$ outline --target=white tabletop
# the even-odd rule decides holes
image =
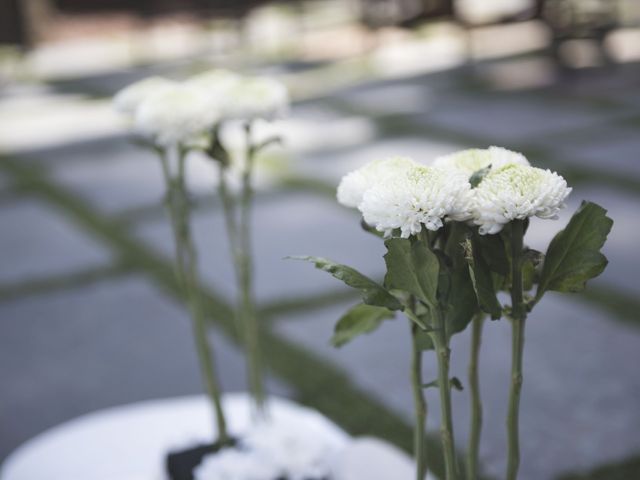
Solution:
[[[209,404],[204,396],[184,397],[147,401],[106,409],[82,416],[53,428],[33,438],[14,451],[5,461],[0,472],[0,480],[165,480],[164,465],[167,452],[213,441],[214,422]],[[307,429],[340,447],[341,453],[336,460],[335,476],[337,480],[409,480],[414,478],[414,464],[410,457],[382,440],[370,438],[352,439],[331,421],[317,412],[284,399],[271,397],[270,402],[270,414],[273,421],[298,422]],[[251,403],[245,393],[225,395],[224,403],[230,434],[239,436],[248,429],[251,422]]]
[[[164,480],[164,456],[170,451],[212,441],[214,423],[209,405],[204,396],[190,396],[141,402],[108,409],[82,416],[53,428],[28,441],[11,454],[4,463],[0,472],[0,480]],[[305,426],[339,444],[347,445],[349,437],[333,423],[317,412],[281,398],[270,398],[270,414],[274,420],[303,422]],[[223,398],[231,435],[239,435],[249,427],[251,419],[250,401],[245,394],[229,394]]]

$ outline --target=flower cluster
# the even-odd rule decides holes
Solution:
[[[406,157],[399,157],[374,161],[357,170],[346,175],[341,181],[337,191],[338,201],[343,205],[359,209],[365,222],[389,236],[396,229],[403,238],[420,233],[423,228],[434,231],[440,229],[446,220],[467,221],[479,226],[480,234],[493,234],[499,232],[511,220],[537,216],[541,218],[555,218],[571,190],[564,179],[556,173],[532,167],[523,155],[500,147],[491,147],[487,149],[472,149],[437,158],[431,166],[422,165]]]
[[[218,124],[227,120],[242,120],[247,121],[259,119],[271,120],[284,115],[288,111],[289,99],[286,87],[275,79],[264,77],[247,77],[225,70],[213,70],[195,76],[183,82],[176,82],[159,77],[151,77],[132,84],[120,91],[114,98],[115,109],[132,116],[136,130],[160,147],[190,146],[198,143]]]

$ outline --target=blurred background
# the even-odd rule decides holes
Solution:
[[[135,145],[125,122],[112,111],[109,97],[128,83],[155,73],[179,79],[216,66],[276,76],[289,86],[293,100],[292,116],[269,127],[285,135],[284,147],[267,150],[260,159],[254,225],[257,291],[272,392],[317,408],[353,434],[375,434],[409,450],[412,406],[408,376],[409,338],[406,320],[400,318],[336,351],[328,343],[335,320],[358,298],[309,265],[281,260],[289,254],[315,254],[347,263],[374,277],[383,276],[382,242],[360,230],[357,215],[335,203],[335,187],[343,174],[373,159],[401,153],[427,163],[438,155],[469,147],[503,146],[525,153],[533,164],[560,171],[574,188],[568,209],[559,221],[537,221],[527,241],[541,251],[584,198],[602,204],[616,221],[605,250],[611,264],[582,295],[549,295],[528,321],[522,413],[522,479],[640,479],[640,291],[637,237],[640,227],[640,3],[636,0],[173,0],[1,0],[0,11],[0,459],[41,431],[89,411],[147,399],[198,393],[201,388],[187,315],[173,280],[171,235],[164,211],[162,175],[155,157]],[[189,171],[196,209],[194,221],[211,321],[211,335],[226,390],[244,390],[244,368],[230,317],[234,299],[233,278],[211,164],[195,158]],[[508,322],[486,323],[481,363],[485,416],[481,460],[488,478],[501,478],[505,459],[504,414],[507,402],[510,354]],[[468,420],[468,391],[454,393],[457,442],[464,450]],[[452,370],[465,384],[469,338],[468,331],[454,338]],[[426,356],[425,375],[435,374],[433,358]],[[428,390],[431,411],[436,413],[438,398]],[[428,422],[436,432],[435,413]]]

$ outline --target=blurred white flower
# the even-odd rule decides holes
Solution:
[[[256,452],[248,450],[240,450],[236,448],[228,448],[210,455],[205,456],[201,464],[194,469],[194,480],[274,480],[282,476],[282,472],[275,465],[270,459]]]
[[[434,231],[442,227],[445,219],[464,221],[470,218],[471,202],[471,188],[466,175],[454,169],[418,165],[402,173],[379,179],[373,186],[365,191],[359,208],[362,213],[365,222],[388,235],[395,229],[399,229],[403,238],[417,234],[424,228]]]
[[[464,173],[469,177],[475,172],[491,165],[492,169],[496,170],[511,164],[523,165],[528,166],[529,164],[528,160],[520,153],[508,150],[504,148],[492,146],[487,149],[470,149],[464,150],[437,158],[433,163],[433,166],[446,167],[457,169]]]
[[[190,77],[185,83],[188,85],[202,88],[218,92],[222,92],[227,90],[239,82],[242,78],[242,76],[229,70],[221,69],[213,69]]]
[[[222,107],[224,117],[229,119],[248,120],[260,118],[270,120],[284,116],[288,113],[289,105],[289,97],[287,89],[281,82],[269,77],[243,77],[228,90],[227,95]]]
[[[196,142],[212,128],[220,118],[219,111],[209,102],[200,89],[187,85],[179,84],[149,96],[142,102],[135,114],[135,127],[137,131],[153,140],[158,146],[171,147],[178,145],[190,145]]]
[[[499,232],[505,224],[515,219],[524,219],[534,216],[547,219],[555,219],[559,210],[565,206],[564,201],[571,191],[563,177],[554,172],[524,165],[515,165],[511,164],[498,169],[492,170],[487,174],[477,188],[473,189],[473,209],[474,223],[480,226],[479,230],[480,234],[494,234]]]
[[[137,109],[145,99],[152,95],[168,90],[174,87],[176,83],[170,80],[158,76],[154,76],[139,81],[129,85],[121,90],[114,96],[113,103],[116,110],[123,113],[134,114]]]
[[[267,421],[257,424],[243,442],[247,449],[267,459],[281,472],[281,476],[291,480],[325,479],[330,477],[337,452],[336,445],[322,438],[312,427],[308,429],[298,423],[274,422]]]
[[[359,207],[363,199],[364,193],[378,182],[381,181],[385,182],[393,176],[403,174],[419,165],[410,158],[398,156],[386,159],[373,161],[356,170],[349,173],[342,178],[337,190],[337,196],[338,202],[345,206],[355,208]]]
[[[216,106],[222,113],[225,106],[229,101],[229,95],[231,90],[242,81],[242,76],[232,71],[221,69],[214,69],[194,76],[188,79],[184,84],[190,87],[201,89],[202,93],[207,99],[211,106]]]
[[[279,478],[290,480],[317,480],[330,478],[335,460],[341,446],[323,436],[313,424],[308,425],[280,419],[276,422],[268,421],[256,422],[246,434],[238,445],[207,456],[194,472],[196,480],[275,480]]]

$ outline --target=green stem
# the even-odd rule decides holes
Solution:
[[[482,331],[484,319],[484,314],[479,313],[474,316],[472,323],[472,331],[470,360],[468,374],[468,378],[470,390],[471,412],[470,431],[467,455],[467,480],[475,480],[478,475],[478,466],[479,448],[483,416],[478,370]]]
[[[173,179],[170,171],[166,154],[161,155],[162,166],[168,191],[167,199],[176,249],[176,272],[183,289],[193,323],[195,346],[206,391],[214,409],[218,434],[218,443],[228,443],[229,439],[221,398],[221,390],[214,366],[212,350],[207,338],[206,321],[199,286],[197,270],[197,254],[190,234],[190,213],[184,173],[184,166],[185,162],[184,153],[180,151],[178,161],[178,175]]]
[[[435,329],[432,335],[435,349],[438,367],[438,384],[440,396],[441,418],[441,436],[445,458],[446,480],[458,480],[457,467],[455,455],[455,447],[452,410],[451,401],[451,389],[449,373],[450,351],[444,322],[443,313],[439,307],[436,307],[435,324]]]
[[[411,378],[413,390],[415,415],[414,438],[414,455],[416,463],[416,472],[417,480],[424,480],[427,473],[426,450],[426,433],[427,405],[423,390],[422,367],[422,351],[418,344],[417,334],[418,332],[418,327],[415,323],[410,322],[412,337],[412,349]]]
[[[234,198],[229,190],[225,174],[226,174],[227,167],[220,162],[219,174],[220,176],[218,192],[223,206],[223,212],[227,236],[235,274],[239,290],[240,288],[240,268],[242,252],[241,246],[238,241],[238,236]],[[244,338],[244,327],[242,321],[240,307],[240,302],[238,302],[238,308],[235,314],[235,320],[234,324],[238,338]]]
[[[246,163],[242,177],[242,187],[240,211],[240,236],[239,241],[241,252],[239,259],[240,309],[242,322],[244,329],[247,358],[249,384],[255,403],[258,414],[262,416],[265,412],[265,396],[257,319],[253,299],[251,241],[251,209],[253,196],[252,181],[252,174],[254,165],[254,149],[251,137],[251,124],[247,123],[245,127],[246,141]]]
[[[522,259],[524,228],[523,221],[516,220],[511,223],[512,231],[511,240],[512,274],[511,298],[512,306],[512,357],[511,380],[507,421],[508,453],[507,473],[506,480],[516,480],[520,461],[519,434],[519,408],[523,376],[523,367],[524,331],[526,316],[526,310],[523,298],[522,269]]]

